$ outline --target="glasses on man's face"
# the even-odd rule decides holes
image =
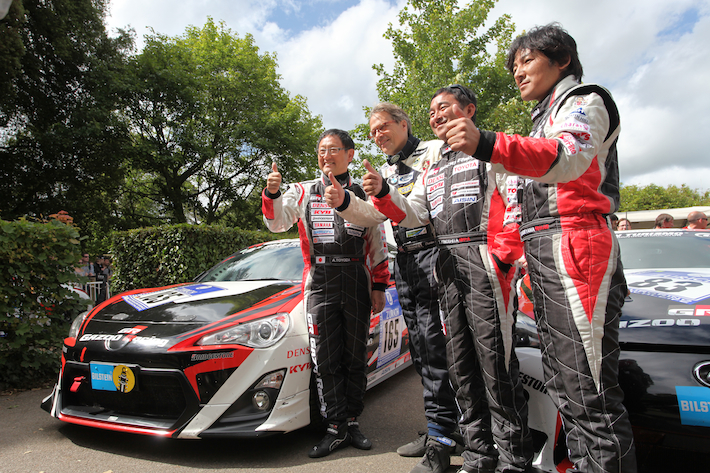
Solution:
[[[378,134],[382,134],[385,130],[388,125],[396,121],[394,120],[388,120],[390,121],[386,121],[379,126],[371,129],[369,136],[370,140],[375,140]]]
[[[322,148],[318,149],[318,155],[322,157],[326,155],[327,154],[334,155],[345,149],[346,148],[338,147],[332,147],[330,148]]]

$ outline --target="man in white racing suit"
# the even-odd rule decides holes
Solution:
[[[365,198],[364,190],[349,177],[348,166],[354,155],[354,142],[344,130],[331,129],[324,132],[317,143],[318,161],[322,174],[320,178],[291,185],[283,195],[280,190],[281,176],[274,163],[262,196],[262,209],[265,223],[272,232],[284,232],[297,223],[304,260],[303,291],[309,333],[311,356],[321,414],[327,424],[326,435],[308,454],[313,458],[326,456],[336,449],[350,444],[361,449],[371,449],[372,443],[361,433],[357,419],[364,407],[363,398],[366,386],[366,345],[371,311],[381,312],[385,304],[385,290],[389,280],[388,260],[381,228],[377,225],[368,227],[354,225],[344,221],[323,200],[324,189],[335,180],[361,199]]]

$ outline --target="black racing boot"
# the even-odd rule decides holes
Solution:
[[[359,424],[354,416],[347,420],[348,432],[351,438],[351,445],[356,448],[364,450],[368,450],[372,448],[372,442],[368,439],[362,433],[359,428]]]
[[[339,448],[344,447],[350,444],[351,438],[348,430],[348,426],[346,422],[341,422],[339,423],[329,423],[325,435],[322,440],[309,451],[308,456],[312,458],[318,458],[327,456],[333,451]]]
[[[424,455],[416,466],[409,473],[444,473],[450,465],[450,455],[455,445],[454,441],[445,437],[429,437],[426,443],[426,450]]]

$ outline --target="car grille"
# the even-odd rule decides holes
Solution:
[[[187,384],[181,372],[169,370],[139,370],[138,375],[138,380],[134,389],[128,393],[91,389],[89,365],[85,363],[67,363],[64,370],[62,394],[63,398],[62,407],[86,407],[91,408],[90,412],[96,414],[109,412],[118,415],[167,419],[178,419],[188,406],[183,386]],[[83,375],[84,379],[77,390],[72,392],[71,388],[76,379],[80,379]]]

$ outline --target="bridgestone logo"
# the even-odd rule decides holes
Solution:
[[[204,361],[213,359],[217,359],[234,358],[234,352],[227,352],[225,353],[219,353],[197,354],[192,354],[191,361]]]

